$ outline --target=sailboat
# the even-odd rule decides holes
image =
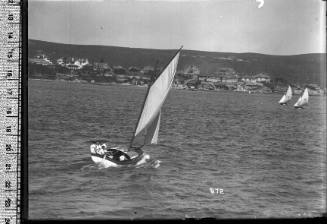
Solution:
[[[182,46],[175,54],[169,62],[160,73],[152,82],[148,87],[147,91],[139,117],[128,148],[127,149],[116,147],[107,147],[106,143],[102,143],[98,142],[90,146],[91,154],[91,159],[97,164],[105,168],[129,165],[139,165],[147,162],[150,158],[150,156],[142,151],[143,146],[151,144],[157,144],[161,117],[161,109],[172,85],[177,68],[177,67]]]
[[[287,92],[283,95],[279,102],[280,105],[286,105],[288,101],[290,101],[292,98],[292,91],[291,86],[288,86]]]
[[[295,108],[302,108],[303,110],[303,106],[307,104],[308,104],[309,96],[308,90],[306,87],[303,93],[299,98],[298,100],[294,105]]]

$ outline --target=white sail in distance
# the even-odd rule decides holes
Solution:
[[[287,92],[283,95],[279,102],[279,104],[285,104],[292,99],[292,91],[291,86],[288,86]]]
[[[307,104],[308,104],[309,96],[308,90],[306,87],[302,95],[294,105],[294,107],[302,107]]]
[[[158,134],[160,123],[160,116],[161,108],[171,88],[177,68],[180,53],[181,49],[180,48],[176,54],[149,88],[139,120],[137,124],[131,144],[133,143],[133,139],[137,137],[146,131],[145,144],[153,144],[157,143]]]

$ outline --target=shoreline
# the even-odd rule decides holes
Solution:
[[[131,86],[141,88],[147,88],[147,85],[135,85],[127,83],[105,82],[89,82],[85,80],[72,80],[56,79],[28,78],[28,80],[43,81],[54,81],[61,82],[74,83],[87,84],[105,86],[124,86],[128,87]],[[200,89],[184,88],[172,87],[173,90],[183,91],[198,92],[235,92],[243,94],[253,95],[262,94],[282,94],[286,93],[282,91],[267,92],[255,91],[239,91],[233,90],[217,89],[213,90],[205,89]],[[321,96],[323,97],[327,95],[323,93],[321,94],[310,94],[310,96]],[[294,96],[298,96],[302,94],[297,94],[293,93]]]

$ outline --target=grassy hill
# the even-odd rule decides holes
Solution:
[[[264,72],[269,73],[272,79],[281,79],[288,83],[295,84],[302,84],[315,83],[320,85],[321,87],[326,88],[326,54],[318,54],[320,53],[284,56],[269,55],[254,53],[239,53],[211,52],[187,50],[182,50],[181,57],[179,62],[178,69],[183,69],[189,65],[195,65],[199,67],[202,74],[208,74],[216,71],[221,68],[228,67],[232,68],[242,75],[253,75],[257,73]],[[61,57],[69,57],[88,58],[90,62],[99,61],[107,62],[110,66],[119,65],[126,67],[133,66],[142,67],[148,65],[154,66],[156,60],[159,60],[159,66],[164,66],[176,50],[145,49],[109,46],[75,45],[64,44],[33,40],[28,40],[28,56],[33,57],[40,51],[44,52],[51,59],[55,60]]]

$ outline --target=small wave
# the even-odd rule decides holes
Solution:
[[[83,168],[82,166],[80,170],[84,172],[85,171],[89,171],[96,170],[99,168],[97,166],[92,164],[87,164],[89,165],[84,165]]]
[[[323,180],[322,179],[318,179],[316,180],[310,180],[304,181],[304,183],[312,185],[318,185],[323,183]]]
[[[166,144],[158,144],[159,147],[163,147],[167,150],[176,150],[176,148]]]
[[[106,167],[100,164],[89,164],[85,165],[80,168],[81,171],[86,171],[105,170],[107,169],[112,170],[123,171],[125,170],[145,168],[153,168],[157,169],[160,165],[161,161],[159,160],[155,160],[151,159],[147,161],[146,160],[141,163],[137,165],[128,165],[113,167]]]
[[[157,169],[160,165],[161,161],[159,160],[152,160],[154,161],[144,163],[139,165],[140,166],[136,166],[136,168],[144,168],[149,167],[149,168],[151,167]]]
[[[158,168],[160,165],[161,161],[160,160],[156,160],[152,165],[154,168]]]

